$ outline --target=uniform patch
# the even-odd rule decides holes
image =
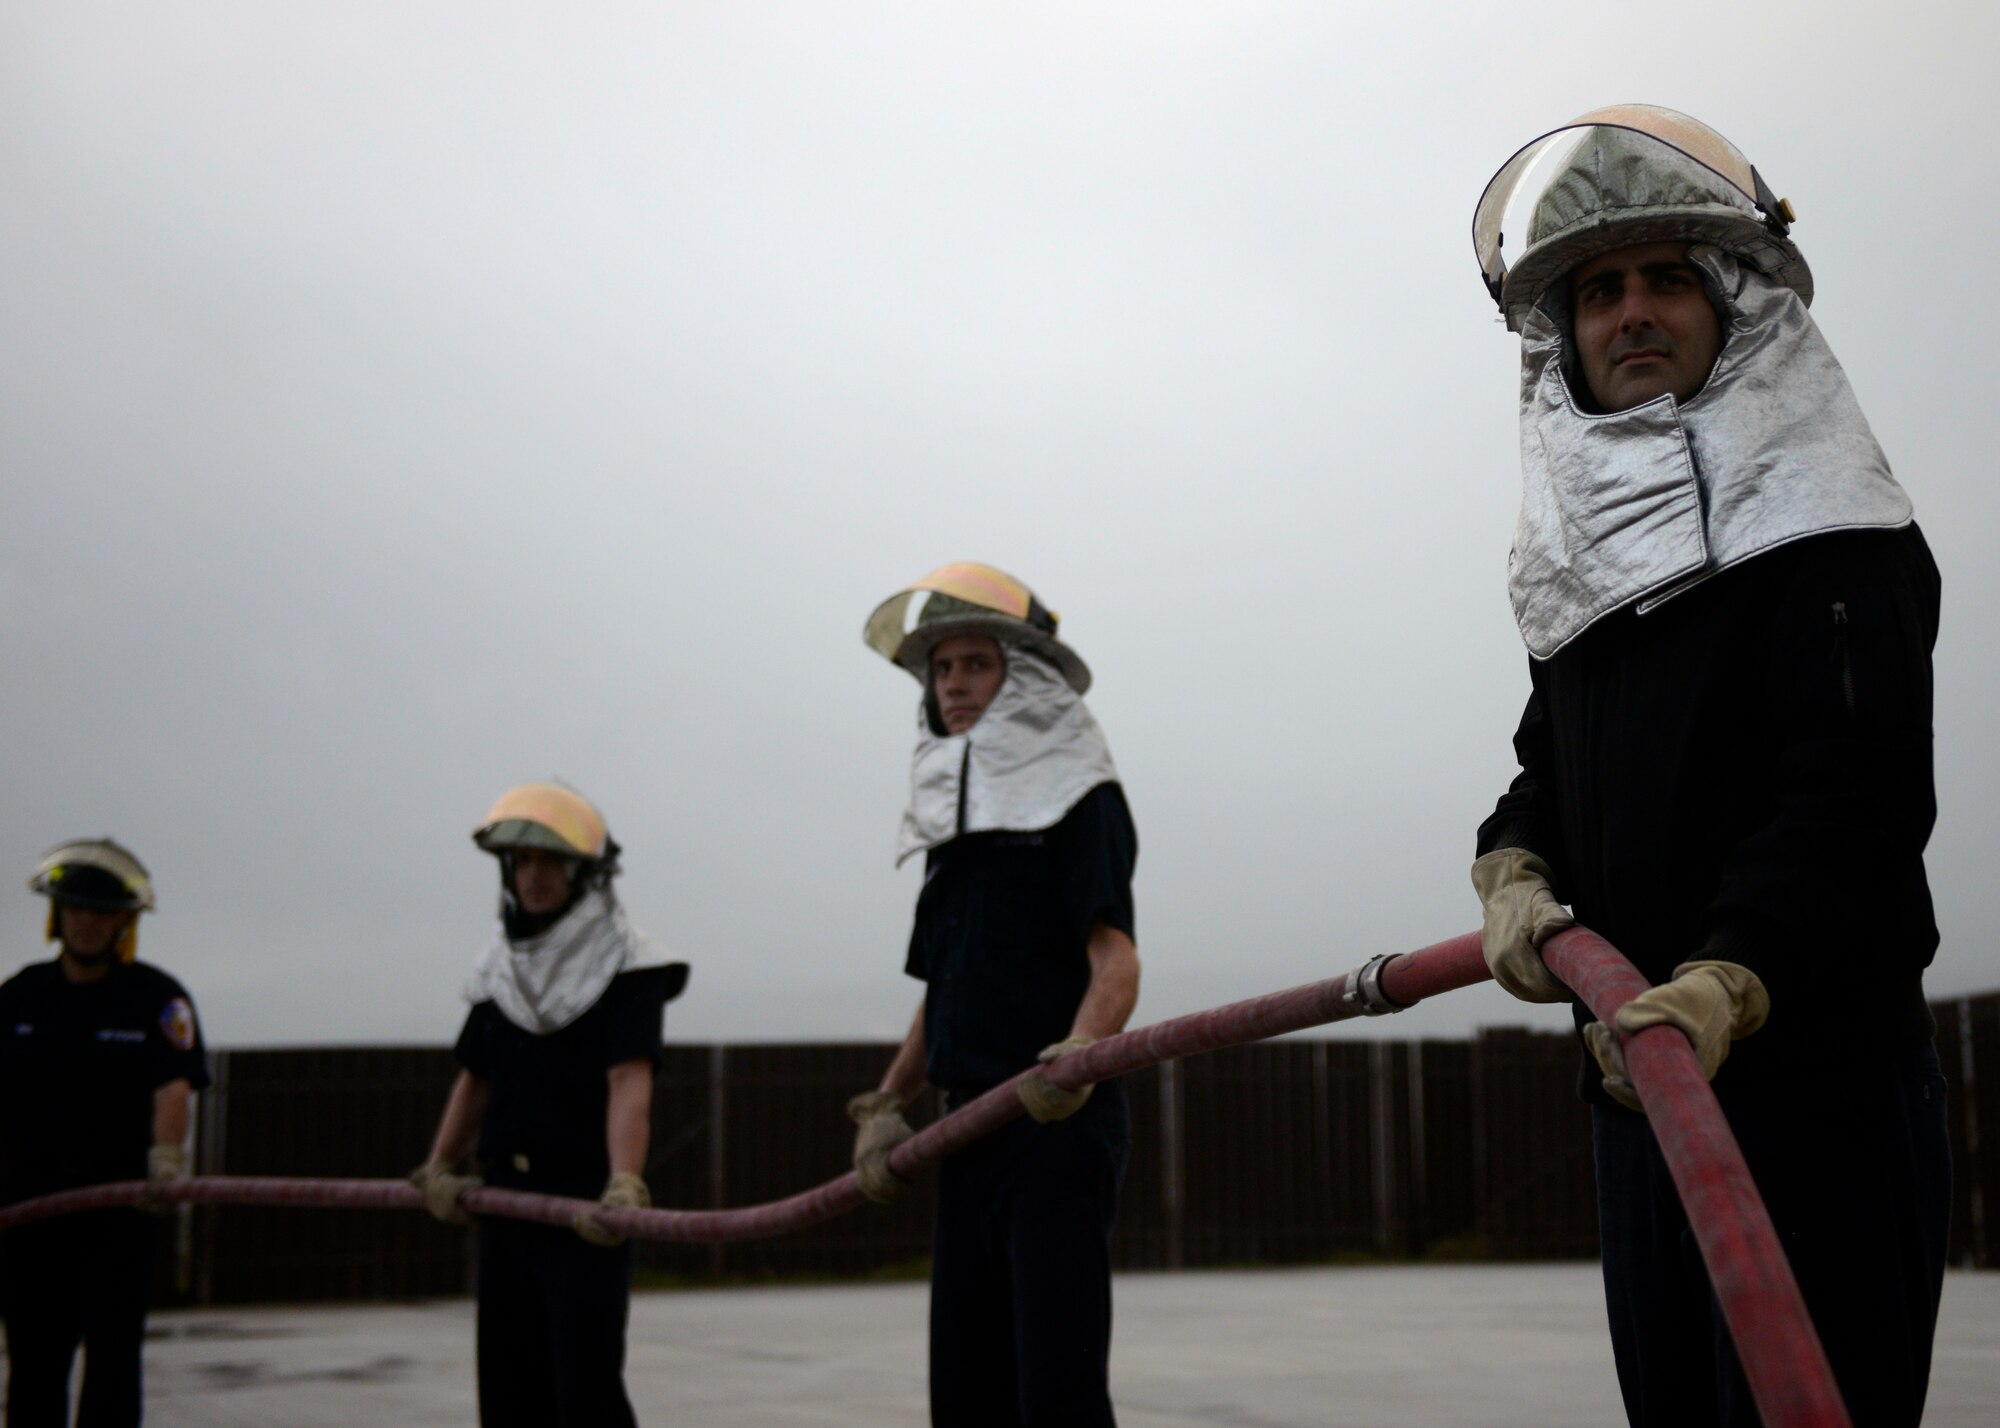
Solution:
[[[159,1024],[164,1037],[176,1050],[186,1052],[194,1046],[196,1032],[193,1008],[187,998],[175,998],[165,1005],[160,1013]]]

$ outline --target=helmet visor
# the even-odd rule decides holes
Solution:
[[[962,562],[940,567],[880,604],[871,615],[864,630],[865,643],[888,659],[896,660],[906,637],[937,612],[947,610],[963,615],[967,606],[1014,619],[1044,634],[1054,635],[1058,617],[1042,607],[1025,584],[993,567],[974,562]],[[932,596],[948,597],[933,604]]]
[[[540,847],[592,860],[605,855],[608,831],[601,815],[584,797],[558,784],[535,783],[507,790],[488,812],[473,837],[483,850],[497,853],[508,847]]]
[[[1475,252],[1488,288],[1497,295],[1507,269],[1502,250],[1506,231],[1525,233],[1550,184],[1567,169],[1566,160],[1599,128],[1623,130],[1651,139],[1703,166],[1737,189],[1750,204],[1761,207],[1758,179],[1745,156],[1717,132],[1686,115],[1662,107],[1646,105],[1618,105],[1593,111],[1541,136],[1516,152],[1488,183],[1476,207],[1473,224]]]

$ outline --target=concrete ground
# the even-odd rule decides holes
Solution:
[[[1113,1389],[1121,1428],[1283,1428],[1340,1423],[1345,1428],[1478,1425],[1597,1428],[1622,1422],[1594,1266],[1583,1265],[1366,1267],[1128,1275],[1117,1281]],[[789,1425],[920,1428],[927,1423],[924,1386],[925,1288],[919,1284],[644,1292],[634,1299],[628,1380],[642,1423],[700,1428],[785,1428]],[[155,1428],[394,1424],[412,1428],[475,1424],[471,1304],[459,1300],[388,1306],[183,1311],[158,1314],[148,1352],[148,1424]],[[2000,1273],[1963,1273],[1948,1277],[1927,1424],[1939,1428],[1988,1428],[2000,1420]]]

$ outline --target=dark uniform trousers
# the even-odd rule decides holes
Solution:
[[[1813,1068],[1810,1078],[1767,1079],[1736,1088],[1724,1083],[1717,1095],[1780,1237],[1856,1428],[1915,1428],[1922,1416],[1945,1258],[1951,1183],[1945,1084],[1929,1044],[1887,1059]],[[1634,1428],[1750,1428],[1759,1418],[1679,1200],[1647,1119],[1619,1108],[1596,1106],[1593,1115],[1600,1223],[1610,1328],[1627,1415]]]
[[[481,1428],[632,1428],[637,1422],[622,1380],[633,1255],[632,1246],[591,1246],[567,1228],[489,1218],[479,1221],[477,1369]]]
[[[151,1217],[133,1210],[116,1210],[50,1220],[10,1233],[1,1256],[9,1365],[7,1428],[69,1428],[69,1380],[79,1346],[85,1355],[76,1428],[131,1428],[142,1421],[141,1355],[152,1279],[155,1225]]]
[[[949,1157],[940,1170],[934,1234],[930,1330],[931,1419],[936,1428],[1113,1428],[1107,1373],[1111,1329],[1110,1236],[1130,1146],[1129,1114],[1122,1085],[1102,1083],[1077,1115],[1045,1126],[1024,1118]]]

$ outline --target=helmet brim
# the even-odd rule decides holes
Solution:
[[[475,844],[484,851],[497,855],[517,850],[530,849],[547,851],[569,858],[584,859],[588,855],[572,845],[552,829],[531,820],[515,818],[502,820],[481,828],[474,833]]]

